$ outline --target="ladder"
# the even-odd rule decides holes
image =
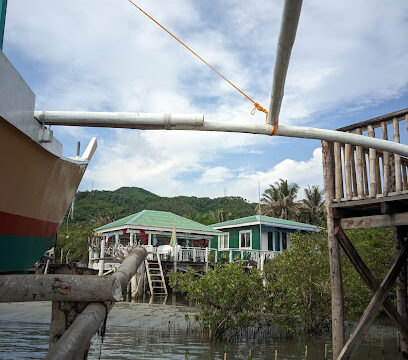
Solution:
[[[146,271],[150,289],[151,295],[158,295],[167,296],[168,294],[165,279],[163,272],[162,265],[160,259],[160,255],[154,253],[151,260],[145,259],[145,263]]]

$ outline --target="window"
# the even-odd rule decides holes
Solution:
[[[228,249],[229,247],[229,233],[225,233],[223,234],[218,236],[218,248],[221,249]]]
[[[242,248],[251,249],[252,247],[252,232],[251,230],[247,230],[245,231],[241,231],[239,232],[240,246],[241,250]]]
[[[287,233],[283,232],[282,235],[282,250],[286,250],[287,248]]]

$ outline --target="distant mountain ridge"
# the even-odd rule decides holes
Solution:
[[[106,223],[140,211],[146,209],[153,210],[166,211],[195,220],[204,224],[217,223],[220,217],[227,219],[254,215],[256,204],[249,203],[244,199],[240,197],[222,197],[213,199],[206,197],[201,198],[193,196],[161,197],[142,188],[136,187],[123,187],[113,191],[98,191],[100,190],[78,192],[75,202],[74,221],[81,223]]]

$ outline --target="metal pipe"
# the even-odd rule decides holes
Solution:
[[[302,4],[302,0],[286,0],[284,6],[281,26],[277,48],[274,71],[272,90],[267,123],[275,125],[278,120],[284,91],[286,76],[292,49],[295,40]]]
[[[185,130],[208,131],[231,132],[270,135],[274,125],[262,123],[238,123],[207,121],[204,122],[202,115],[171,115],[164,121],[165,114],[118,113],[68,112],[39,111],[35,112],[35,116],[44,119],[44,123],[56,125],[115,127],[128,128],[146,130]],[[300,126],[288,126],[280,125],[275,136],[281,136],[321,140],[340,142],[393,153],[408,157],[408,146],[403,144],[375,138],[339,131]]]
[[[402,144],[376,138],[371,138],[366,136],[331,130],[300,126],[288,126],[280,125],[275,135],[280,136],[331,141],[350,144],[389,152],[408,157],[408,146]],[[192,128],[180,128],[180,130],[220,131],[225,132],[233,132],[270,135],[274,126],[267,124],[241,123],[231,123],[209,122],[206,121],[202,127]]]
[[[180,114],[158,113],[113,112],[88,112],[66,111],[35,111],[34,116],[39,122],[49,125],[65,125],[74,126],[97,127],[127,128],[148,129],[154,129],[158,128],[171,129],[180,126],[201,126],[204,121],[204,114]]]

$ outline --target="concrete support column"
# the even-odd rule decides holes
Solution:
[[[132,231],[130,234],[130,241],[129,245],[132,246],[134,246],[134,235],[135,235]]]
[[[105,242],[109,241],[108,240],[109,235],[106,235],[106,241],[105,238],[103,236],[101,237],[100,246],[100,255],[99,266],[99,270],[98,275],[101,276],[103,275],[104,268],[104,264],[105,246]]]

